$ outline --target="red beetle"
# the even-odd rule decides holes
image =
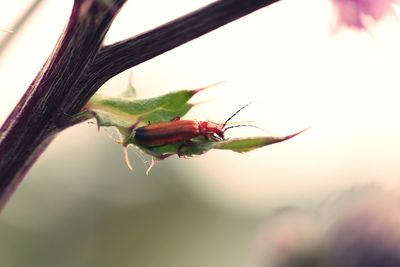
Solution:
[[[256,127],[251,125],[237,125],[226,127],[226,125],[233,117],[250,104],[250,103],[242,107],[226,120],[223,124],[207,121],[182,120],[178,117],[171,121],[158,123],[136,128],[134,136],[136,142],[151,148],[180,142],[190,143],[190,140],[199,136],[204,136],[208,140],[221,141],[225,140],[224,134],[226,130],[236,127],[245,126]],[[178,156],[179,154],[179,148],[178,150]]]

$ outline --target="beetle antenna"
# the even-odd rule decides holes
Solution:
[[[224,132],[229,129],[235,128],[238,127],[251,127],[256,128],[265,132],[269,132],[264,129],[260,127],[253,125],[249,125],[241,124],[243,125],[238,125],[230,126],[224,129]]]
[[[252,103],[253,102],[249,102],[249,103],[243,106],[232,115],[224,122],[223,127],[224,128],[229,121],[241,111]],[[230,128],[232,127],[227,127]]]

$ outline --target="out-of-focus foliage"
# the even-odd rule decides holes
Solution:
[[[371,26],[372,22],[377,22],[381,20],[385,17],[389,15],[395,16],[394,5],[400,2],[397,0],[332,0],[333,6],[335,8],[336,22],[338,26],[342,26],[354,28],[362,30],[366,30]]]
[[[181,267],[224,266],[239,267],[250,266],[248,255],[255,225],[253,218],[232,213],[211,203],[206,203],[194,191],[191,182],[194,177],[193,173],[185,169],[185,161],[180,161],[178,167],[173,159],[166,164],[160,163],[150,177],[145,177],[145,164],[136,164],[135,172],[129,171],[120,160],[121,154],[120,148],[107,138],[104,132],[98,137],[92,124],[85,124],[66,130],[48,149],[42,160],[50,164],[36,164],[26,181],[20,186],[15,195],[2,213],[0,219],[0,266],[37,267],[89,267],[134,266],[148,267],[167,266]],[[81,142],[91,145],[91,149],[81,149]]]
[[[261,266],[270,267],[333,267],[339,266],[354,267],[391,267],[400,266],[400,218],[399,193],[389,191],[370,186],[356,189],[347,192],[337,199],[323,206],[317,213],[296,209],[288,209],[278,213],[267,221],[265,228],[260,233],[258,239],[257,255]]]

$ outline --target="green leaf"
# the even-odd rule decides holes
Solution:
[[[147,147],[137,143],[136,144],[133,138],[130,143],[135,145],[142,149],[143,151],[152,156],[159,159],[164,159],[175,154],[185,157],[190,157],[200,155],[205,153],[212,149],[222,149],[242,153],[247,152],[266,146],[288,140],[305,131],[306,129],[299,132],[287,136],[279,137],[273,136],[251,137],[229,139],[222,141],[217,141],[207,140],[202,136],[189,140],[186,142],[179,142],[162,146],[152,147]]]
[[[212,148],[215,149],[225,149],[230,150],[241,153],[246,152],[269,145],[285,141],[292,138],[305,131],[306,129],[299,132],[287,136],[279,137],[271,136],[259,137],[241,138],[229,139],[225,141],[213,143]]]
[[[119,95],[122,97],[131,98],[135,99],[137,95],[136,90],[131,84],[129,84],[126,90]]]
[[[161,122],[170,121],[175,118],[184,116],[194,105],[187,102],[197,93],[213,85],[194,90],[182,90],[165,94],[157,97],[142,99],[135,99],[135,92],[133,87],[129,86],[125,92],[118,96],[110,96],[99,94],[95,94],[89,101],[81,113],[81,116],[87,116],[87,114],[94,114],[99,127],[108,127],[112,126],[117,128],[122,137],[121,143],[124,148],[125,156],[128,166],[130,166],[126,147],[129,145],[135,145],[154,158],[161,160],[174,155],[185,157],[190,157],[203,154],[212,149],[223,149],[241,153],[246,152],[269,145],[290,139],[301,133],[305,130],[283,137],[265,136],[261,137],[249,137],[229,139],[221,141],[217,141],[201,135],[195,138],[161,146],[152,146],[137,142],[135,139],[135,128],[151,124],[155,124]]]
[[[168,157],[176,154],[185,157],[191,157],[196,155],[200,155],[205,153],[212,148],[212,144],[216,142],[212,141],[207,141],[203,136],[199,136],[199,137],[188,140],[184,142],[177,142],[172,144],[168,144],[161,146],[157,146],[153,147],[145,146],[139,143],[136,143],[133,137],[130,141],[130,144],[136,145],[138,147],[148,154],[156,158],[160,159],[164,159]]]
[[[183,116],[188,112],[193,105],[186,103],[194,94],[194,92],[187,90],[182,90],[157,97],[146,99],[132,99],[129,97],[117,97],[95,94],[86,105],[87,109],[95,113],[98,120],[99,126],[109,126],[130,127],[136,122],[138,118],[142,118],[139,125],[146,125],[150,122],[152,124],[170,120],[177,116]]]
[[[111,96],[100,94],[95,94],[86,105],[83,111],[93,113],[96,119],[99,127],[108,127],[113,126],[117,128],[123,137],[123,145],[128,145],[133,125],[137,127],[171,120],[175,118],[184,116],[194,105],[188,102],[195,94],[217,84],[213,84],[199,89],[191,90],[180,90],[175,92],[171,92],[160,96],[144,99],[134,99],[133,87],[129,86],[127,90],[118,96]]]

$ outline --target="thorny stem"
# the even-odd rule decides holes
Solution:
[[[147,32],[108,46],[101,46],[103,39],[116,15],[126,0],[75,0],[72,12],[69,21],[54,50],[0,130],[0,209],[4,205],[26,173],[58,132],[72,125],[90,118],[92,114],[84,113],[71,122],[71,114],[77,114],[102,84],[115,75],[129,68],[139,64],[189,41],[278,0],[221,0]]]

